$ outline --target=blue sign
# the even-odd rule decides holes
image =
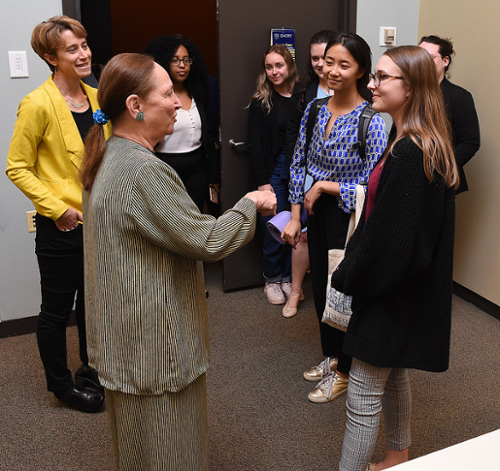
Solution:
[[[282,45],[288,48],[294,60],[295,60],[295,30],[291,29],[278,28],[276,29],[271,29],[271,45]]]

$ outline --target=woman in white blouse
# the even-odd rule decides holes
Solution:
[[[168,72],[173,83],[174,91],[183,106],[178,111],[173,134],[167,136],[154,148],[157,156],[172,167],[179,175],[184,184],[189,195],[201,211],[210,189],[218,193],[219,189],[220,173],[218,166],[216,149],[214,142],[210,137],[209,126],[207,115],[208,109],[208,74],[204,59],[193,41],[180,35],[156,37],[146,48],[145,52],[153,56],[156,62]]]

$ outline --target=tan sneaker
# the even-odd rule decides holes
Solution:
[[[311,402],[318,403],[323,403],[331,401],[347,392],[348,384],[349,380],[341,377],[335,373],[330,373],[309,393],[308,398]]]
[[[332,372],[336,372],[338,361],[338,359],[333,357],[328,357],[318,365],[312,367],[306,371],[305,371],[303,375],[306,380],[311,381],[319,381]]]
[[[281,283],[275,282],[270,283],[266,282],[265,284],[264,291],[268,301],[272,304],[278,305],[279,304],[284,304],[286,301],[285,296],[281,288]]]

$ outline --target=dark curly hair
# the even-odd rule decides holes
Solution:
[[[206,110],[208,107],[208,98],[209,94],[208,90],[209,76],[207,67],[204,59],[200,51],[192,40],[181,35],[173,35],[169,36],[160,36],[150,42],[145,48],[144,53],[151,55],[157,63],[170,73],[170,61],[180,46],[184,46],[188,52],[189,56],[193,60],[188,77],[185,82],[185,87],[190,97],[194,98],[196,102],[201,102]]]

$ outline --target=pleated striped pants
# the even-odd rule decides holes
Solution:
[[[177,393],[168,393],[158,396],[145,396],[126,394],[106,389],[107,410],[112,439],[114,455],[118,470],[123,471],[208,471],[208,429],[206,391],[206,375],[203,374],[187,387]]]
[[[364,471],[373,453],[378,435],[381,411],[383,410],[384,414],[386,435],[386,447],[392,450],[401,451],[409,447],[411,443],[410,421],[411,413],[411,391],[408,370],[403,368],[382,368],[373,366],[354,358],[350,372],[347,399],[347,421],[339,467],[339,471]]]

